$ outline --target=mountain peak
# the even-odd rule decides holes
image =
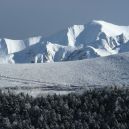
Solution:
[[[111,37],[115,37],[115,36],[123,34],[127,37],[129,37],[129,26],[121,26],[110,23],[102,20],[95,20],[91,21],[88,25],[91,25],[89,26],[93,25],[94,27],[98,27],[99,26],[101,31],[105,33],[107,36]]]
[[[103,20],[92,20],[91,23],[103,25],[109,24],[116,25],[109,22],[107,22]]]

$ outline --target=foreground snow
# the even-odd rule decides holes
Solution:
[[[103,21],[98,21],[94,20],[84,25],[74,25],[64,30],[52,35],[53,36],[43,37],[41,36],[37,37],[29,38],[25,40],[15,40],[5,39],[7,38],[0,39],[0,63],[34,63],[55,62],[65,61],[78,60],[99,57],[107,56],[124,52],[128,52],[129,50],[129,26],[120,26],[116,25]]]
[[[112,56],[100,58],[90,59],[78,61],[63,62],[58,63],[32,64],[28,64],[0,65],[0,87],[5,90],[11,89],[17,92],[19,92],[23,91],[24,93],[28,93],[32,95],[42,94],[49,93],[66,93],[83,90],[86,88],[98,87],[107,86],[111,86],[115,85],[120,86],[125,85],[126,87],[129,83],[129,52],[125,53]]]

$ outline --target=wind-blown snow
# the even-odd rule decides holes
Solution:
[[[1,39],[0,42],[0,63],[36,63],[55,62],[65,61],[87,59],[98,57],[102,57],[129,51],[129,26],[120,26],[116,25],[103,21],[98,21],[94,20],[85,25],[75,25],[57,33],[51,36],[44,38],[42,36],[29,38],[25,40],[21,40]]]

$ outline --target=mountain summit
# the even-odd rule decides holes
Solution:
[[[114,54],[116,54],[129,51],[129,26],[120,26],[116,25],[103,21],[98,21],[94,20],[84,25],[75,25],[57,33],[45,38],[41,36],[37,37],[30,38],[23,40],[0,39],[0,63],[34,63],[55,62],[64,61],[75,60],[79,60],[83,59],[99,57],[108,56]]]

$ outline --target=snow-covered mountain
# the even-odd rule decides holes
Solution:
[[[108,56],[114,54],[116,54],[129,51],[129,26],[120,26],[105,22],[106,21],[92,21],[85,25],[75,25],[57,33],[51,36],[45,38],[41,36],[27,39],[25,40],[16,40],[4,39],[0,39],[0,63],[31,63],[56,62],[62,61],[77,60],[99,57]]]

